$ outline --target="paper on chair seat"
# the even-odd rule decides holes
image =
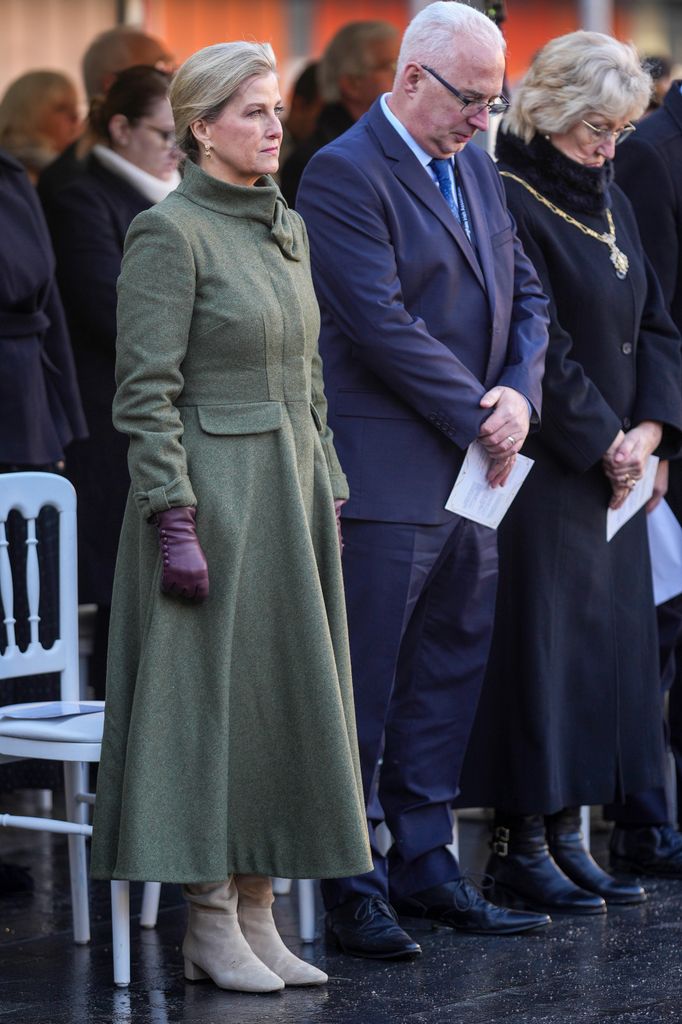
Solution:
[[[520,488],[534,464],[533,460],[519,454],[504,487],[491,487],[487,480],[487,474],[492,461],[483,447],[478,441],[474,441],[467,450],[462,467],[445,506],[447,510],[491,528],[496,529],[512,503]]]
[[[17,704],[0,707],[0,717],[5,717],[19,719],[43,719],[56,718],[81,714],[90,714],[102,712],[104,708],[104,701],[83,703],[62,701],[50,701],[48,702],[34,702],[22,704]]]
[[[25,740],[68,743],[87,743],[92,744],[101,743],[104,723],[104,702],[99,702],[101,707],[84,714],[70,714],[53,717],[35,718],[0,716],[0,746],[4,738],[16,740]]]

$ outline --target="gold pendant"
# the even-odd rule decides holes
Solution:
[[[611,261],[614,266],[617,277],[622,280],[626,278],[629,268],[629,260],[627,256],[613,241],[610,245],[610,257]]]

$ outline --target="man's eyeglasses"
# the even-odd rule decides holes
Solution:
[[[174,129],[168,130],[162,129],[146,122],[139,122],[142,126],[156,133],[160,137],[167,148],[172,149],[177,147],[177,142]]]
[[[600,128],[596,127],[582,118],[581,123],[587,127],[591,132],[596,140],[600,143],[606,142],[613,138],[615,146],[621,143],[637,129],[634,124],[628,122],[622,129],[613,130],[606,128]]]
[[[456,88],[429,66],[421,64],[420,67],[427,72],[457,98],[462,105],[462,112],[467,111],[468,116],[474,116],[485,109],[489,115],[496,115],[503,114],[508,108],[509,102],[503,95],[488,101],[483,101],[476,99],[469,99]]]

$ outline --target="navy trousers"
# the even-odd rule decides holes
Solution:
[[[403,896],[460,876],[457,862],[447,846],[452,840],[452,804],[457,795],[461,767],[481,689],[491,639],[497,578],[497,542],[495,532],[454,515],[446,525],[430,526],[345,519],[343,564],[361,767],[374,865],[373,871],[362,876],[324,881],[321,888],[328,909],[359,895]],[[383,819],[395,840],[387,856],[382,855],[375,828]]]
[[[644,826],[676,823],[678,819],[678,809],[682,794],[682,594],[659,606],[657,612],[661,677],[662,703],[668,693],[668,715],[663,714],[663,741],[667,749],[672,751],[675,762],[678,806],[673,806],[674,801],[663,786],[628,796],[622,804],[614,804],[604,808],[604,817],[624,826]]]

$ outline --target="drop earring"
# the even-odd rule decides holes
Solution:
[[[211,157],[211,147],[207,144],[205,144],[204,148],[206,157],[209,158]]]

